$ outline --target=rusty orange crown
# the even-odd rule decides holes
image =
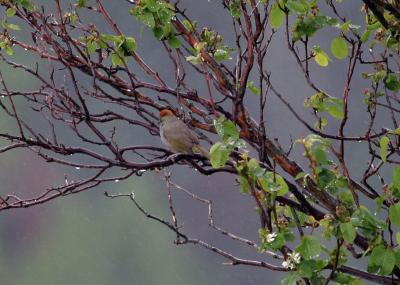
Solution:
[[[159,114],[160,118],[168,116],[174,116],[174,113],[169,109],[162,109]]]

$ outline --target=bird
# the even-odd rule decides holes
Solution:
[[[175,153],[194,154],[199,154],[207,158],[211,158],[209,152],[201,146],[200,147],[199,139],[190,129],[184,122],[175,116],[173,112],[169,109],[162,109],[159,114],[160,118],[160,126],[159,130],[162,143],[168,147],[171,151]]]

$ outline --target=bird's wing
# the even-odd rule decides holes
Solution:
[[[166,140],[173,150],[178,151],[176,152],[192,153],[192,147],[199,143],[198,137],[194,135],[186,124],[179,120],[176,120],[168,125],[164,126],[163,134]]]
[[[199,140],[197,136],[188,128],[190,127],[186,127],[185,130],[187,136],[190,140],[192,143],[193,144],[199,144]]]

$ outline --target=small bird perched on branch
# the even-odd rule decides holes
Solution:
[[[201,154],[207,158],[211,157],[210,156],[209,152],[201,146],[200,146],[198,137],[193,133],[185,123],[175,116],[171,110],[167,109],[162,109],[159,114],[161,122],[160,125],[160,134],[161,140],[171,151],[175,153],[194,154]]]

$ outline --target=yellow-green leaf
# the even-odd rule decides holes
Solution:
[[[210,152],[210,161],[213,168],[219,168],[225,165],[229,157],[230,152],[221,142],[217,142],[211,147]]]
[[[282,25],[285,14],[280,8],[278,2],[275,2],[272,7],[271,9],[270,16],[270,23],[272,28],[277,29]]]
[[[11,17],[15,15],[16,14],[16,10],[13,8],[11,7],[6,10],[6,15],[9,17]]]
[[[340,224],[340,230],[342,234],[345,241],[349,243],[352,243],[354,240],[356,236],[356,232],[354,226],[350,223],[344,223]]]
[[[329,57],[320,47],[314,49],[315,55],[314,60],[315,58],[316,63],[321,66],[324,67],[328,66],[329,62]]]
[[[381,160],[384,162],[386,162],[388,153],[388,147],[390,140],[387,136],[383,136],[380,140],[380,152]]]
[[[392,224],[396,226],[400,226],[400,204],[393,204],[395,205],[391,205],[389,209],[389,217]]]
[[[341,59],[345,59],[348,55],[348,47],[345,41],[342,37],[338,37],[334,39],[333,39],[331,43],[330,49],[332,53],[336,58]]]

